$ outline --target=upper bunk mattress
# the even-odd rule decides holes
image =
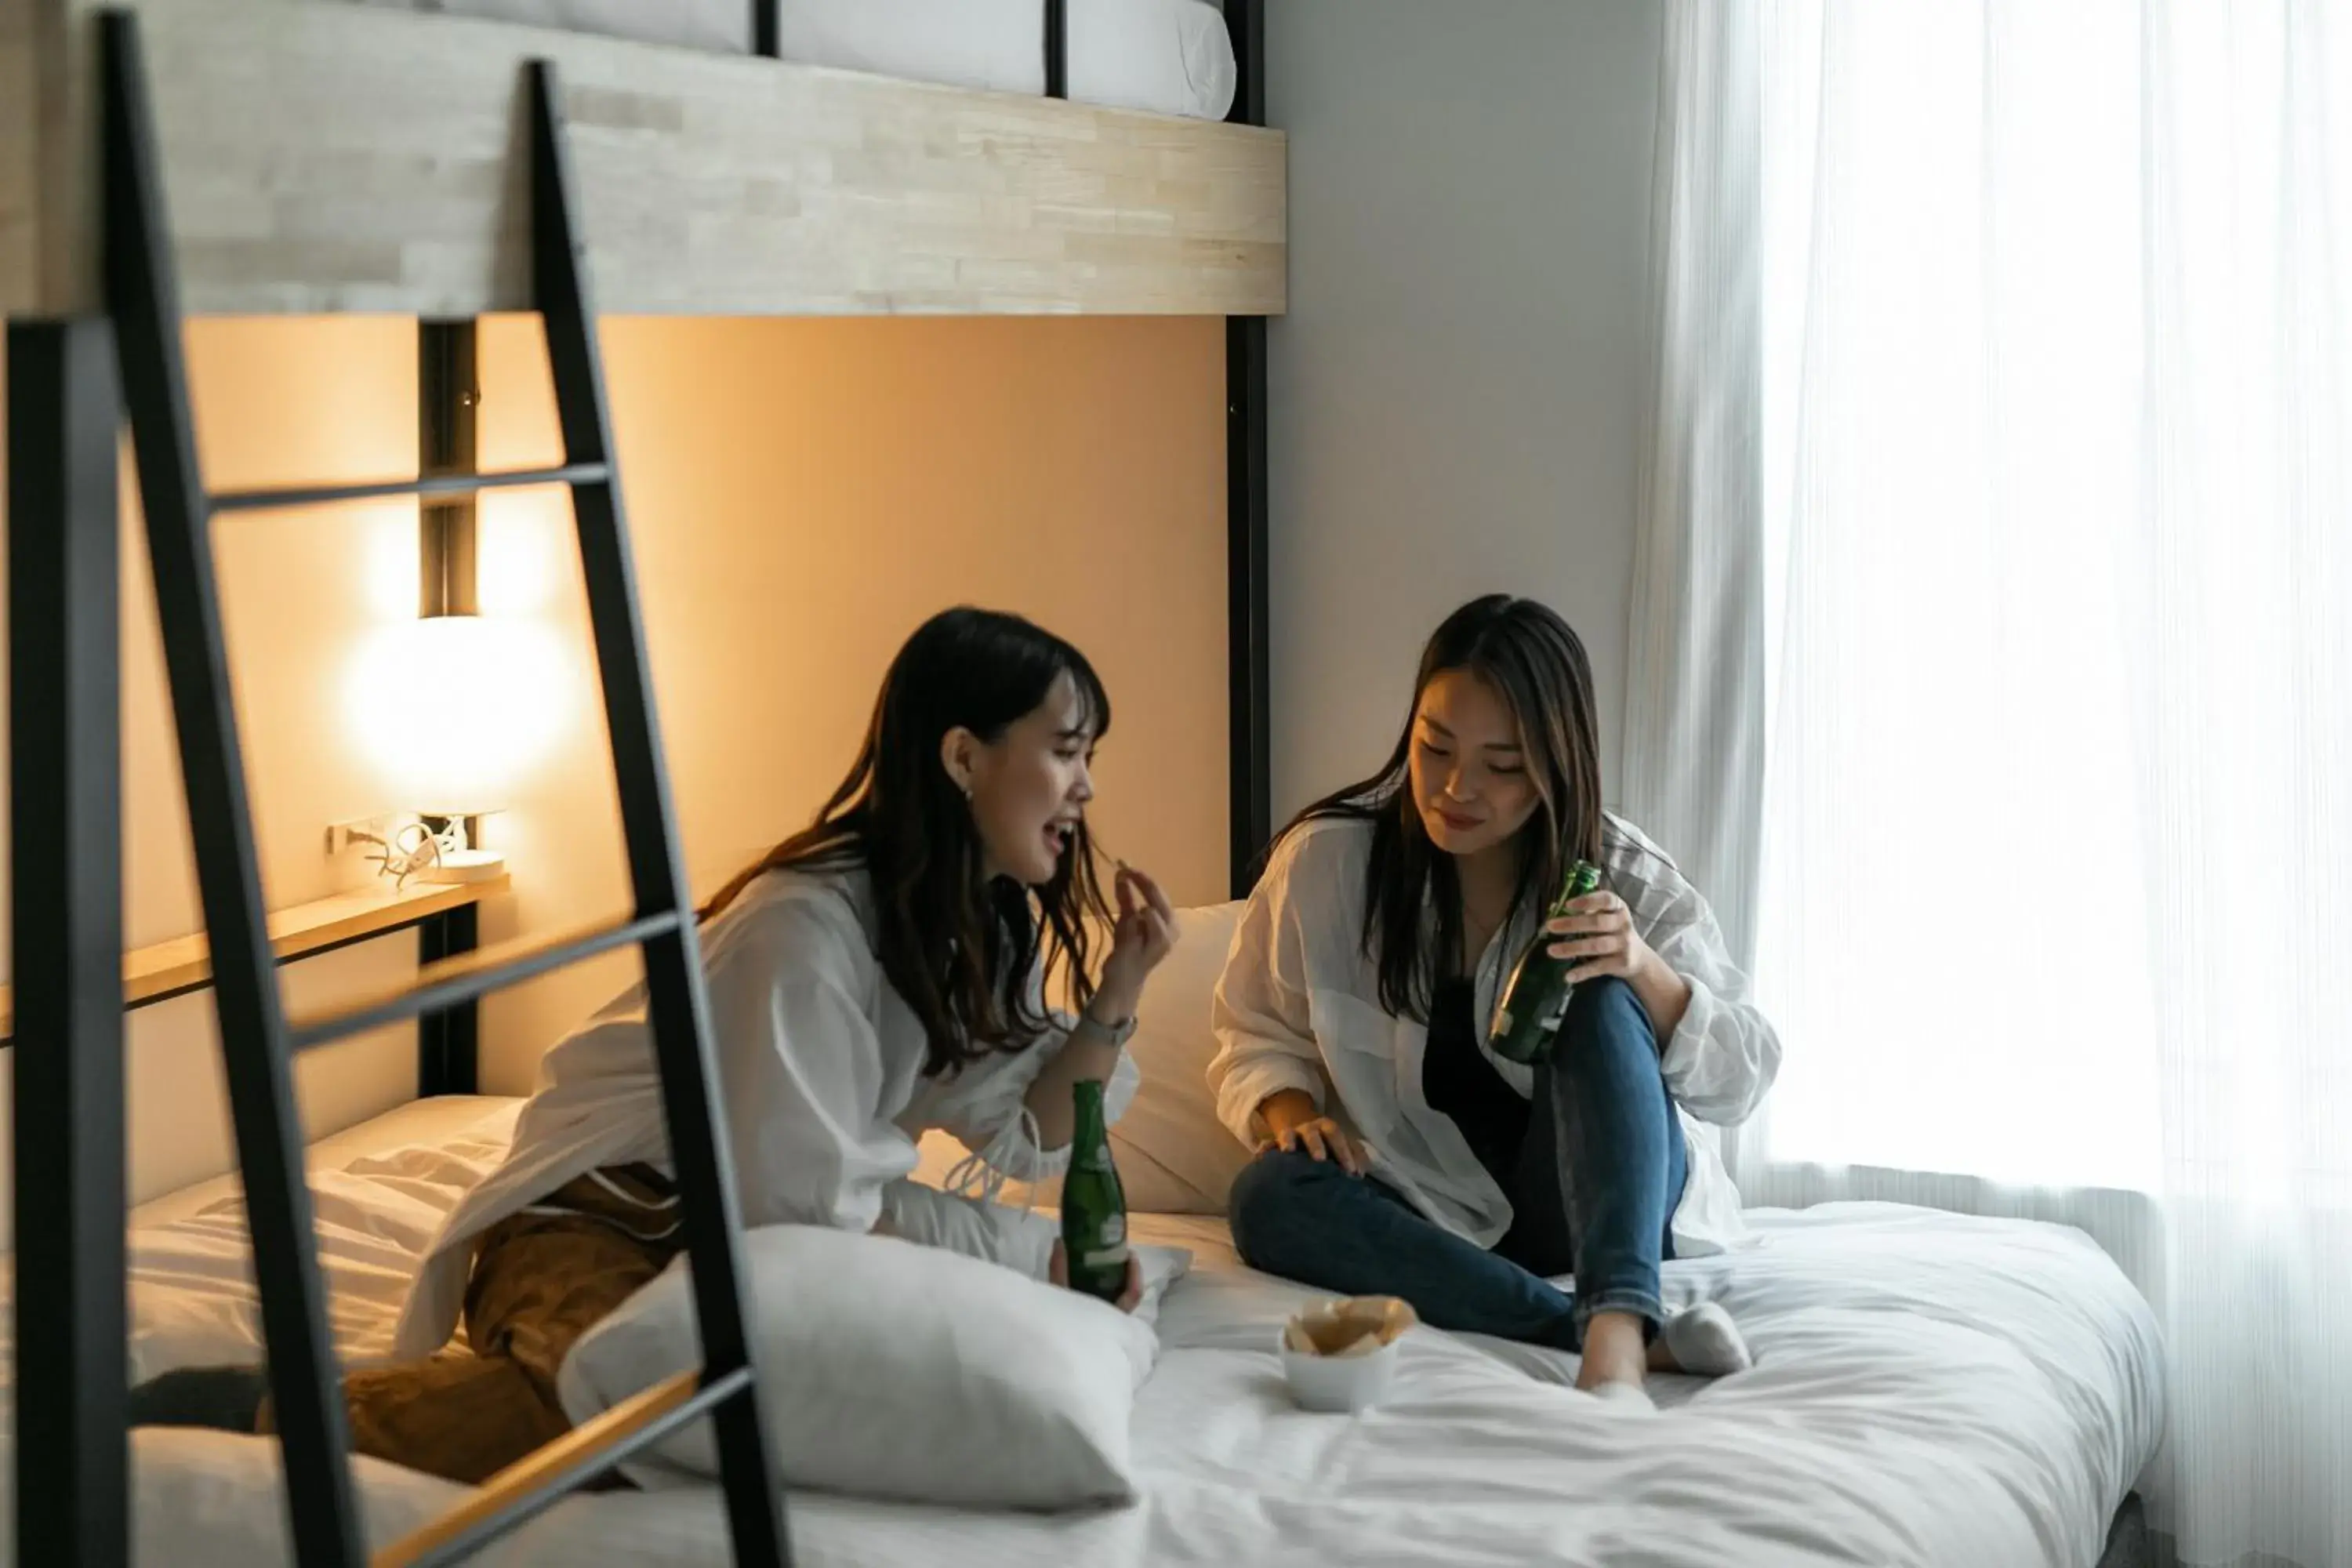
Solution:
[[[780,0],[780,53],[789,60],[987,90],[1038,95],[1045,89],[1041,0]],[[1234,100],[1237,77],[1231,38],[1220,9],[1204,0],[1068,0],[1068,93],[1077,101],[1213,121],[1224,119]],[[360,0],[395,9],[478,17],[728,53],[751,51],[751,0]]]

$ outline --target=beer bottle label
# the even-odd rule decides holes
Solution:
[[[1129,1248],[1123,1242],[1118,1245],[1087,1251],[1082,1255],[1082,1267],[1089,1270],[1125,1269],[1130,1254]]]

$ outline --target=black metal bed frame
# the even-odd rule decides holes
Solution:
[[[114,11],[100,18],[105,288],[100,313],[7,322],[11,844],[14,868],[16,1560],[112,1568],[131,1558],[126,1303],[117,448],[126,413],[131,431],[198,868],[297,1560],[349,1568],[365,1560],[313,1233],[290,1064],[298,1052],[393,1021],[417,1020],[419,1094],[470,1091],[475,1080],[475,1002],[489,992],[623,945],[641,946],[706,1360],[699,1388],[667,1414],[570,1463],[532,1490],[409,1561],[440,1563],[463,1557],[690,1419],[713,1417],[736,1561],[788,1563],[783,1501],[771,1481],[742,1316],[739,1213],[714,1104],[706,1000],[652,697],[553,68],[530,67],[533,272],[565,446],[562,466],[532,473],[481,474],[474,462],[472,322],[420,322],[420,474],[415,481],[207,494],[192,439],[177,300],[135,16]],[[420,922],[420,959],[436,963],[403,996],[299,1026],[286,1017],[272,968],[210,550],[211,522],[224,514],[377,497],[420,498],[425,614],[471,610],[474,494],[507,484],[571,486],[637,912],[616,926],[564,941],[478,952],[471,908]],[[1266,320],[1237,316],[1227,320],[1230,880],[1240,897],[1271,834],[1267,654]],[[1234,121],[1265,124],[1262,0],[1223,0],[1241,70]],[[1043,0],[1047,94],[1067,96],[1066,3]],[[756,52],[778,54],[778,0],[751,0]]]
[[[1226,331],[1228,510],[1227,513],[1229,802],[1229,887],[1234,898],[1244,896],[1255,881],[1261,856],[1272,838],[1267,436],[1267,320],[1262,316],[1228,317]],[[1237,88],[1230,121],[1255,126],[1265,125],[1264,0],[1220,0],[1236,57]],[[1042,0],[1045,96],[1066,100],[1068,51],[1066,0]],[[780,53],[782,0],[750,0],[754,52],[773,58]]]

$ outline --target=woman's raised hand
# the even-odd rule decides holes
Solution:
[[[1573,983],[1612,975],[1634,981],[1663,963],[1634,929],[1631,910],[1620,896],[1604,889],[1570,902],[1564,914],[1545,923],[1544,933],[1555,939],[1547,949],[1552,958],[1574,961],[1567,979]]]
[[[1115,879],[1116,914],[1111,952],[1106,961],[1092,1007],[1100,1022],[1115,1024],[1134,1016],[1147,976],[1169,955],[1179,938],[1174,910],[1165,893],[1148,874],[1121,865]]]

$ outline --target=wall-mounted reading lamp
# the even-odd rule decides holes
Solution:
[[[348,838],[367,842],[386,876],[442,881],[489,880],[503,872],[503,857],[482,846],[481,818],[518,804],[518,794],[565,727],[572,680],[562,637],[541,616],[480,613],[477,498],[468,494],[425,496],[420,502],[417,616],[386,625],[362,647],[353,668],[352,722],[398,827],[343,824],[330,831],[330,849]],[[419,472],[427,476],[478,473],[477,337],[474,322],[419,321]]]

